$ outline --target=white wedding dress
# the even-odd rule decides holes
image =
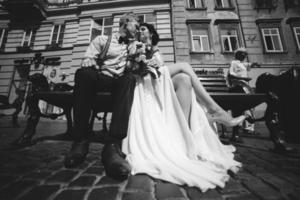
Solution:
[[[198,187],[203,191],[217,187],[224,187],[225,183],[229,178],[227,171],[228,169],[236,173],[242,164],[234,160],[234,154],[235,148],[232,146],[223,145],[208,121],[205,112],[201,106],[196,100],[194,90],[192,93],[192,105],[189,125],[186,120],[177,98],[168,69],[166,66],[160,68],[161,76],[157,79],[153,79],[148,75],[138,80],[135,90],[133,103],[129,121],[128,132],[127,137],[123,140],[122,151],[127,155],[126,158],[132,167],[131,174],[145,173],[152,177],[178,184]]]

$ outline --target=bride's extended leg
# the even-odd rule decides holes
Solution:
[[[211,114],[210,116],[211,120],[213,120],[221,123],[227,126],[235,126],[242,122],[245,118],[245,116],[240,116],[236,118],[233,118],[218,105],[211,97],[198,79],[198,78],[191,66],[187,63],[182,62],[184,63],[177,63],[169,65],[168,66],[170,73],[171,76],[175,76],[177,74],[184,73],[190,76],[190,80],[194,89],[197,98],[199,102],[200,102],[206,107],[207,111]]]
[[[192,87],[191,80],[190,76],[184,73],[178,73],[173,76],[172,75],[172,79],[174,87],[176,94],[177,97],[182,109],[187,120],[188,122],[189,120],[189,119],[191,108],[191,91]]]

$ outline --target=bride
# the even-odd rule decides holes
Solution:
[[[140,25],[140,40],[150,48],[148,52],[152,56],[147,63],[151,63],[155,59],[158,64],[157,72],[157,78],[153,78],[149,73],[144,76],[139,76],[137,82],[134,93],[134,99],[130,116],[127,136],[123,141],[122,146],[122,150],[126,155],[126,159],[131,166],[131,174],[145,173],[152,177],[178,184],[197,187],[203,191],[217,187],[225,187],[225,182],[229,179],[228,170],[236,173],[242,164],[234,160],[235,147],[223,145],[209,122],[203,105],[197,102],[196,95],[194,89],[191,90],[191,104],[189,118],[186,117],[177,98],[173,85],[168,67],[164,65],[156,45],[159,37],[153,26],[149,24],[144,23]]]

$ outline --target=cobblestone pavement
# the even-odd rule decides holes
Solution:
[[[284,156],[272,153],[268,150],[272,146],[267,137],[267,132],[264,126],[258,127],[261,135],[256,137],[244,136],[245,143],[238,146],[236,157],[244,165],[241,171],[237,174],[232,176],[230,180],[223,189],[219,188],[202,193],[197,189],[181,186],[153,179],[145,175],[140,175],[132,176],[127,180],[122,182],[116,181],[106,176],[102,165],[100,161],[100,153],[103,146],[101,143],[92,143],[88,157],[86,162],[76,169],[67,169],[63,167],[63,159],[70,146],[70,141],[54,140],[53,135],[61,133],[65,130],[65,122],[61,121],[43,121],[39,124],[36,137],[41,139],[38,143],[33,146],[20,150],[7,150],[7,145],[21,133],[25,125],[25,121],[21,120],[21,128],[12,128],[7,118],[0,118],[0,200],[7,200],[13,199],[22,200],[95,200],[97,199],[106,200],[196,200],[200,199],[207,200],[236,200],[259,199],[271,200],[280,199],[300,199],[300,154],[289,156]],[[293,145],[299,150],[300,145]],[[52,140],[47,139],[49,135]]]

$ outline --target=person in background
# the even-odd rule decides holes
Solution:
[[[245,62],[245,58],[246,59],[248,54],[246,49],[244,48],[238,48],[235,52],[234,56],[234,60],[231,62],[228,73],[228,82],[230,89],[231,93],[232,92],[255,93],[249,84],[249,82],[251,79],[248,72],[255,66],[259,67],[258,63],[253,63]],[[243,132],[249,134],[257,134],[254,130],[254,123],[250,123],[246,119],[243,124]],[[251,110],[245,111],[245,114],[249,116],[250,118],[254,118],[253,111],[254,111],[252,108]],[[235,113],[235,111],[233,111],[233,116],[238,115],[242,113]]]

